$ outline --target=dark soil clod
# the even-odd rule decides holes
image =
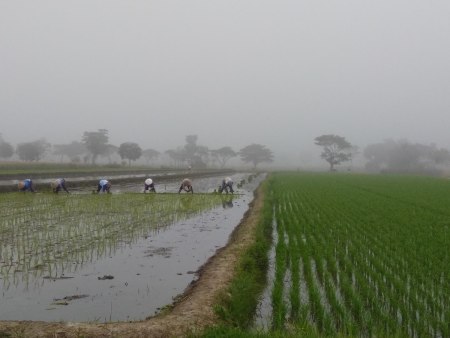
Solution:
[[[98,277],[98,280],[109,280],[114,279],[114,276],[110,275],[105,275],[102,277]]]

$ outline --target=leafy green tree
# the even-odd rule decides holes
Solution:
[[[41,139],[36,141],[18,144],[16,151],[20,159],[24,161],[39,161],[43,157],[50,147],[50,145],[45,139]]]
[[[211,151],[211,154],[214,159],[218,161],[221,168],[225,167],[226,164],[228,160],[232,158],[237,156],[237,154],[231,147],[227,146],[214,150]]]
[[[263,145],[257,144],[252,144],[245,147],[240,150],[239,154],[243,162],[250,163],[254,164],[253,165],[254,170],[258,164],[265,162],[273,162],[273,155],[271,150],[267,148]]]
[[[160,154],[158,151],[150,148],[148,149],[143,150],[142,155],[145,158],[147,162],[148,165],[152,159],[156,159]]]
[[[321,156],[324,160],[328,162],[330,166],[330,172],[335,170],[334,166],[350,160],[351,160],[352,145],[343,137],[337,135],[327,134],[315,138],[315,144],[322,147],[323,149]]]
[[[120,145],[118,151],[119,154],[122,159],[128,159],[129,163],[129,166],[131,166],[131,161],[134,161],[140,158],[142,154],[142,150],[138,144],[137,143],[129,142],[125,142]]]
[[[87,131],[83,133],[82,141],[91,155],[92,164],[95,164],[96,159],[99,155],[103,155],[107,152],[108,148],[108,142],[109,138],[108,134],[108,130],[104,129],[100,129],[95,132],[89,132]]]

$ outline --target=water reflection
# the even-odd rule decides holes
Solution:
[[[120,246],[132,244],[138,239],[154,231],[158,231],[179,220],[187,218],[219,205],[221,201],[220,196],[208,195],[181,196],[173,194],[150,195],[138,194],[56,196],[52,194],[43,194],[28,196],[12,193],[10,194],[0,194],[0,212],[2,216],[0,220],[0,276],[3,282],[3,288],[7,289],[22,282],[28,287],[32,281],[41,278],[57,279],[74,272],[85,264],[106,256],[112,256]]]
[[[234,196],[232,195],[227,195],[223,196],[223,195],[221,196],[222,200],[222,207],[225,209],[232,208],[233,206],[233,202]]]

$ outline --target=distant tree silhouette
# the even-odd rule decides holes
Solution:
[[[212,157],[218,161],[221,168],[225,167],[226,164],[228,160],[238,155],[237,154],[230,146],[226,146],[216,150],[212,150],[211,153]]]
[[[171,160],[172,158],[175,167],[180,167],[184,161],[184,153],[183,148],[179,147],[176,149],[170,149],[165,151],[165,153]]]
[[[439,166],[446,166],[450,161],[450,154],[449,150],[442,148],[439,149],[435,144],[430,145],[416,144],[411,143],[406,140],[395,140],[389,139],[379,143],[368,145],[364,150],[364,155],[367,160],[366,169],[370,171],[377,172],[382,171],[404,173],[421,173],[434,174],[438,172]]]
[[[41,139],[36,141],[18,144],[16,151],[20,159],[24,161],[39,161],[43,157],[50,147],[50,145],[45,139]]]
[[[9,143],[4,141],[0,141],[0,158],[4,158],[4,159],[12,157],[14,153],[14,147]]]
[[[325,159],[329,163],[330,167],[330,171],[335,171],[334,166],[350,160],[351,160],[352,145],[343,137],[336,135],[329,134],[327,135],[322,135],[315,138],[315,144],[322,147],[323,151],[321,154],[321,158]]]
[[[97,157],[106,153],[108,148],[108,142],[109,138],[108,134],[108,130],[104,129],[100,129],[95,132],[91,132],[85,131],[82,138],[82,141],[85,145],[87,149],[91,154],[92,156],[91,158],[92,164],[95,164]]]
[[[135,161],[140,158],[142,154],[142,150],[140,146],[136,143],[130,142],[125,142],[120,145],[118,151],[119,154],[122,159],[128,159],[129,165],[130,167],[131,165],[131,161]]]
[[[198,136],[196,135],[187,135],[185,139],[186,143],[182,151],[183,157],[183,161],[187,162],[191,167],[196,168],[202,168],[206,167],[206,162],[208,161],[209,151],[207,147],[197,144]]]
[[[60,161],[62,162],[63,161],[63,157],[66,156],[72,161],[73,161],[80,156],[86,153],[88,151],[83,143],[76,141],[74,141],[69,144],[62,144],[54,145],[53,148],[53,154],[59,156],[60,156]]]
[[[273,162],[273,156],[272,151],[267,148],[263,145],[257,144],[252,144],[242,148],[239,152],[242,161],[248,163],[252,163],[254,170],[259,163],[268,162]]]
[[[142,155],[146,160],[147,164],[149,164],[152,159],[156,159],[160,154],[161,153],[156,150],[150,148],[142,151]]]

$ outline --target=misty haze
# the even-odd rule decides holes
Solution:
[[[368,145],[391,140],[449,149],[450,145],[448,134],[450,98],[450,44],[449,4],[445,1],[430,3],[405,1],[349,1],[334,3],[316,1],[275,3],[271,1],[224,2],[216,1],[136,1],[131,4],[118,1],[81,1],[66,3],[51,1],[1,2],[0,7],[0,129],[3,140],[13,145],[44,139],[51,145],[81,142],[84,131],[109,130],[109,144],[117,147],[124,142],[135,142],[143,149],[154,149],[161,153],[184,145],[186,135],[198,135],[198,144],[213,150],[228,146],[236,152],[249,144],[262,144],[274,152],[274,167],[328,167],[320,158],[321,149],[314,145],[314,139],[321,135],[333,134],[341,136],[360,149],[359,162],[366,162],[362,151]],[[52,149],[48,149],[45,159],[52,160]]]
[[[181,337],[290,337],[450,337],[450,278],[448,266],[450,247],[450,0],[388,0],[278,0],[215,0],[55,1],[0,1],[0,337]]]

